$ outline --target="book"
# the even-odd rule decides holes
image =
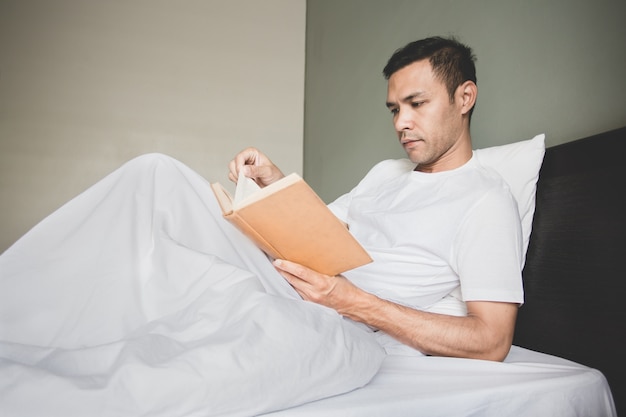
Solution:
[[[328,275],[336,275],[371,262],[372,258],[351,234],[346,226],[340,221],[307,183],[298,175],[293,173],[261,189],[252,179],[239,175],[234,197],[219,183],[212,183],[211,187],[225,217],[267,254],[274,259],[284,259],[298,263],[318,272]]]

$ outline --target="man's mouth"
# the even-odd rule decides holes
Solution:
[[[420,141],[421,141],[421,139],[412,137],[402,137],[400,141],[402,145],[403,146]]]

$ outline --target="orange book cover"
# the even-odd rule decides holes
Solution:
[[[290,260],[327,275],[336,275],[373,261],[371,257],[350,233],[343,223],[339,220],[306,182],[296,174],[292,174],[264,188],[260,188],[250,179],[240,177],[234,199],[221,184],[214,182],[211,186],[225,217],[251,239],[265,252],[273,258]],[[239,193],[241,188],[250,187],[251,182],[256,190]]]

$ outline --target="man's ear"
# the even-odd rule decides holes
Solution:
[[[457,90],[458,98],[461,104],[461,108],[462,114],[468,114],[475,104],[477,99],[477,92],[478,94],[477,85],[472,81],[468,80],[459,86]]]

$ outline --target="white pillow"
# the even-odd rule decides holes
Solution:
[[[497,172],[509,186],[514,197],[517,201],[523,234],[523,254],[525,258],[529,242],[535,208],[536,186],[545,151],[545,134],[540,134],[531,139],[509,144],[474,150],[476,158],[480,164]]]

